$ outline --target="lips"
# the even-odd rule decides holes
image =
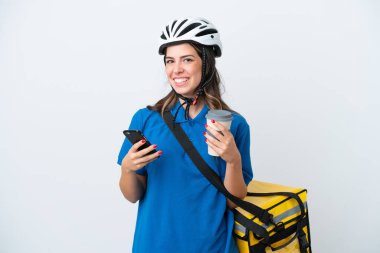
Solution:
[[[181,86],[186,85],[189,79],[190,78],[173,78],[174,83],[178,86]]]

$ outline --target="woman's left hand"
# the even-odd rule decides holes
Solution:
[[[240,162],[241,158],[240,153],[237,147],[233,136],[229,130],[217,121],[212,120],[213,126],[204,125],[206,128],[213,136],[206,132],[204,134],[206,138],[205,140],[209,147],[210,147],[224,160],[228,163],[235,163]],[[219,132],[212,127],[214,127],[220,130]]]

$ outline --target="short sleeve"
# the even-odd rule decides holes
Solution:
[[[143,131],[143,119],[142,110],[140,110],[136,112],[132,118],[130,125],[128,129],[131,130],[138,130]],[[132,146],[131,142],[126,138],[125,138],[121,147],[118,157],[117,163],[121,166],[122,161]],[[141,168],[135,172],[141,175],[146,175],[146,172],[145,167]]]
[[[239,125],[236,133],[235,140],[237,146],[240,152],[242,161],[242,167],[244,180],[247,186],[253,177],[253,172],[251,163],[250,148],[250,128],[248,124],[244,118],[243,118]]]

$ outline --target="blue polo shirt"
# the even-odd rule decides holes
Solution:
[[[147,176],[147,188],[145,194],[139,202],[138,212],[132,253],[172,253],[176,252],[185,253],[234,253],[238,251],[232,237],[233,223],[233,212],[227,207],[226,198],[200,172],[185,152],[163,120],[158,112],[145,108],[138,111],[133,117],[129,129],[141,130],[150,142],[158,145],[157,149],[163,151],[161,157],[150,163],[136,173]],[[215,157],[208,155],[204,136],[206,120],[205,116],[209,110],[206,104],[199,114],[193,119],[186,120],[184,114],[185,110],[181,107],[176,120],[184,130],[209,166],[224,180],[226,168],[226,162],[219,157]],[[234,137],[242,158],[242,164],[244,179],[247,185],[253,177],[250,156],[250,131],[247,122],[241,115],[234,113],[230,130]],[[118,164],[121,165],[122,160],[130,149],[131,143],[125,138],[118,157]],[[173,115],[180,105],[179,101],[171,111]]]

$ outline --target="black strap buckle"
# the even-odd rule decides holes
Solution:
[[[302,231],[302,233],[301,231],[298,237],[300,248],[303,250],[305,250],[310,246],[307,240],[306,234]]]
[[[273,218],[273,214],[271,214],[267,211],[265,211],[265,213],[264,211],[259,219],[264,223],[267,225],[269,225],[271,222],[271,224],[275,224]]]

